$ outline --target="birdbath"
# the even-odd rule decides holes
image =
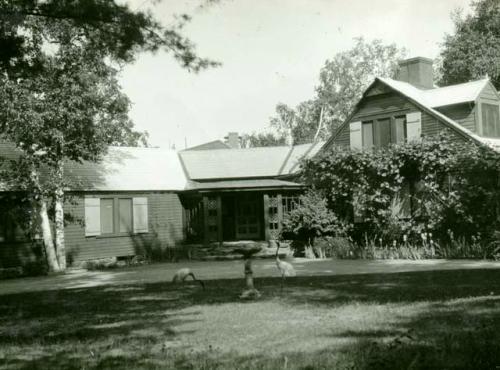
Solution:
[[[241,254],[244,260],[244,270],[246,285],[246,290],[244,290],[240,296],[241,299],[255,299],[261,296],[260,292],[254,287],[253,278],[252,262],[252,258],[256,253],[260,252],[262,248],[260,246],[252,245],[248,247],[243,247],[234,249],[233,252],[237,254]]]

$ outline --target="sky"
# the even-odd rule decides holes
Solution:
[[[174,14],[187,13],[194,17],[184,30],[184,35],[196,44],[199,55],[219,61],[223,65],[195,74],[181,68],[171,56],[165,52],[140,54],[134,63],[125,67],[121,76],[121,86],[132,102],[130,114],[138,131],[148,131],[151,145],[181,149],[224,137],[230,131],[245,133],[266,131],[277,104],[281,102],[293,106],[314,96],[320,70],[326,60],[354,46],[354,38],[362,36],[367,40],[380,39],[385,43],[394,43],[407,49],[409,57],[420,56],[431,58],[437,57],[445,34],[454,32],[450,14],[457,8],[467,12],[471,0],[223,0],[211,6],[200,8],[197,0],[127,0],[132,9],[149,10],[165,24],[171,23]]]

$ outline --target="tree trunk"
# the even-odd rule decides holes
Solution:
[[[56,252],[54,247],[51,229],[50,223],[47,210],[47,203],[43,198],[40,202],[40,209],[39,213],[41,222],[41,228],[43,239],[45,252],[49,269],[49,271],[54,272],[60,272],[61,270],[57,259]]]
[[[61,162],[60,160],[57,164],[55,183],[56,181],[56,188],[54,192],[54,215],[55,243],[57,256],[57,260],[62,271],[66,270],[66,250],[64,240],[64,188],[63,173],[64,169],[62,160]]]
[[[61,189],[57,189],[55,195],[55,242],[57,257],[61,271],[66,270],[66,257],[65,248],[64,227],[63,190]]]
[[[59,161],[57,165],[56,176],[56,189],[54,193],[55,211],[55,221],[54,219],[55,227],[55,245],[56,249],[57,257],[61,271],[66,270],[66,254],[65,249],[64,226],[64,192],[63,185],[64,187],[63,174],[64,169],[63,166],[63,162]]]
[[[48,209],[46,200],[42,194],[38,170],[37,169],[33,161],[31,161],[30,177],[31,185],[33,189],[34,197],[39,208],[38,210],[39,214],[40,228],[41,230],[45,253],[47,260],[48,267],[50,272],[60,272],[60,267],[57,258],[52,235],[51,227],[48,215]]]

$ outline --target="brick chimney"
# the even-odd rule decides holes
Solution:
[[[421,57],[416,57],[409,59],[403,60],[399,62],[399,69],[397,74],[396,79],[402,81],[409,83],[420,89],[430,89],[434,88],[434,80],[433,63],[432,59]]]
[[[241,144],[240,137],[238,134],[238,132],[229,132],[227,136],[223,139],[225,139],[225,143],[230,146],[231,149],[237,149],[241,147]]]

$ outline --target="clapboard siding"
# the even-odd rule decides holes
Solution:
[[[154,244],[164,247],[175,245],[184,240],[183,215],[183,208],[177,194],[160,192],[148,193],[97,193],[86,196],[109,197],[148,197],[148,219],[149,233],[127,236],[100,236],[86,237],[84,226],[80,221],[84,219],[84,195],[75,195],[72,201],[68,203],[66,209],[76,220],[65,227],[65,234],[68,258],[72,261],[78,261],[108,257],[137,255],[141,253],[147,248]]]
[[[341,130],[338,134],[333,143],[334,146],[338,146],[350,148],[350,140],[349,125],[344,126],[339,129]]]
[[[399,113],[403,114],[412,109],[413,107],[410,102],[399,94],[394,93],[392,94],[385,94],[367,97],[363,100],[355,113],[352,117],[351,121],[367,120],[372,119],[379,115],[385,115],[394,113],[398,114]]]
[[[437,108],[438,111],[460,124],[464,127],[468,129],[473,132],[477,132],[476,124],[475,111],[475,107],[473,103],[468,103],[464,104],[459,104],[445,107]]]
[[[350,147],[349,123],[357,121],[366,121],[389,116],[396,116],[419,111],[419,108],[402,96],[393,94],[385,94],[366,98],[364,102],[360,105],[358,110],[354,113],[348,124],[343,125],[333,141],[331,145],[335,146]],[[433,136],[437,135],[441,132],[449,132],[455,140],[461,140],[461,136],[438,120],[433,116],[422,110],[422,136]],[[471,113],[472,117],[475,114]]]
[[[482,100],[486,100],[495,101],[495,102],[499,100],[498,95],[498,94],[494,89],[494,88],[491,83],[490,85],[489,82],[481,92],[479,96],[479,99]]]
[[[460,140],[464,140],[464,138],[454,130],[445,125],[433,116],[426,112],[422,112],[422,137],[430,137],[435,136],[442,132],[449,134],[451,139],[456,141]]]
[[[349,122],[362,121],[371,120],[380,117],[391,115],[405,114],[415,110],[412,104],[398,94],[392,93],[387,94],[381,94],[373,96],[369,96],[364,99],[352,116]],[[346,124],[340,127],[340,131],[336,135],[331,145],[335,146],[348,147],[350,146],[349,124]]]

